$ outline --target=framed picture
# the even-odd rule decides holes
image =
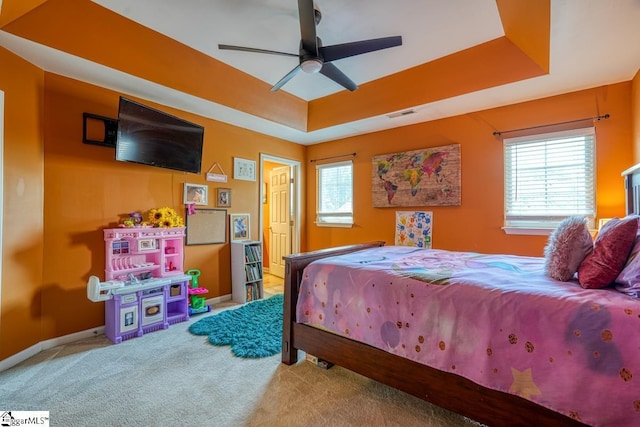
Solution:
[[[234,179],[250,181],[256,181],[256,161],[250,160],[234,157]]]
[[[138,241],[138,251],[147,251],[154,250],[157,248],[156,239],[141,239],[139,240]]]
[[[207,205],[208,203],[208,186],[188,183],[184,183],[184,204]]]
[[[396,211],[395,245],[404,246],[410,246],[428,249],[432,249],[432,237],[433,215],[432,211]]]
[[[229,188],[218,188],[217,191],[217,206],[220,207],[231,207],[231,189]]]
[[[231,240],[234,241],[250,240],[250,222],[249,224],[250,214],[230,214],[231,232]]]

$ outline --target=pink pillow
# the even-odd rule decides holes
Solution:
[[[589,231],[586,219],[582,216],[571,216],[562,221],[549,237],[548,244],[544,247],[545,261],[545,273],[556,280],[565,281],[572,279],[581,263],[585,258],[593,249],[593,241]]]
[[[637,234],[639,217],[634,214],[621,219],[615,218],[606,223],[600,231],[595,241],[593,250],[580,265],[578,271],[578,279],[581,286],[588,289],[601,288],[608,286],[615,280],[624,267]]]

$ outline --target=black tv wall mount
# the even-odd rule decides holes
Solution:
[[[84,112],[83,115],[83,143],[115,148],[118,128],[118,120],[116,119],[106,117]]]

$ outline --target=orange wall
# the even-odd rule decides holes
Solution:
[[[250,213],[253,240],[261,238],[259,223],[259,179],[254,182],[232,180],[234,156],[258,161],[261,152],[302,162],[305,150],[303,146],[141,100],[146,104],[204,126],[205,136],[202,175],[197,175],[114,161],[114,149],[82,144],[82,112],[117,118],[119,93],[44,72],[0,47],[0,90],[5,91],[5,119],[3,261],[0,330],[0,360],[45,340],[104,325],[104,303],[91,303],[86,296],[86,281],[91,274],[104,279],[104,245],[101,229],[117,224],[122,216],[134,211],[146,211],[154,207],[169,206],[184,214],[182,190],[184,181],[209,186],[209,208],[215,208],[216,187],[232,188],[232,205],[226,213]],[[230,294],[230,245],[224,244],[186,246],[184,267],[201,269],[200,285],[209,288],[209,298]],[[204,173],[215,162],[219,162],[230,177],[227,183],[206,182]]]
[[[631,110],[633,118],[633,123],[632,127],[633,135],[633,146],[635,163],[640,163],[640,70],[638,70],[632,82],[632,105]]]
[[[86,281],[91,274],[104,279],[104,248],[102,228],[118,223],[120,216],[135,211],[144,212],[156,207],[169,206],[184,214],[183,182],[209,185],[209,208],[215,208],[216,187],[226,187],[232,189],[232,206],[227,213],[250,213],[252,239],[260,239],[259,220],[259,179],[254,182],[233,180],[233,156],[259,161],[259,152],[301,160],[305,147],[141,100],[146,104],[204,126],[205,132],[202,174],[198,175],[115,161],[113,149],[82,143],[82,111],[110,117],[117,117],[118,93],[52,74],[47,74],[45,96],[46,135],[45,140],[45,253],[44,272],[46,287],[43,291],[43,338],[59,336],[105,324],[102,304],[91,303],[86,297]],[[229,294],[231,290],[230,263],[230,246],[223,244],[187,246],[185,252],[185,269],[201,269],[199,284],[209,289],[208,298]],[[206,182],[205,173],[214,162],[218,162],[229,176],[228,183]]]
[[[633,164],[631,126],[631,82],[618,84],[454,117],[310,146],[307,153],[310,159],[327,157],[356,152],[354,163],[354,209],[355,226],[351,228],[326,228],[313,225],[316,195],[314,170],[307,168],[307,241],[309,250],[379,239],[391,244],[394,240],[395,211],[414,208],[373,208],[371,194],[372,156],[457,143],[461,144],[462,205],[457,207],[414,207],[418,210],[429,210],[434,212],[433,244],[434,248],[540,256],[547,239],[543,236],[506,235],[501,229],[503,222],[503,142],[492,135],[495,130],[508,130],[585,118],[607,113],[612,117],[597,124],[597,199],[598,215],[604,217],[624,214],[624,200],[623,181],[619,173]]]
[[[44,72],[0,47],[0,90],[4,92],[4,186],[3,190],[4,216],[1,227],[3,248],[2,257],[0,339],[0,361],[5,358],[40,341],[40,323],[43,282],[43,141],[43,96]]]

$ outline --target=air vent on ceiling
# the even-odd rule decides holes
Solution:
[[[407,110],[393,113],[387,115],[387,117],[391,118],[395,118],[412,114],[416,113],[416,111],[412,109],[409,109],[411,110]]]

